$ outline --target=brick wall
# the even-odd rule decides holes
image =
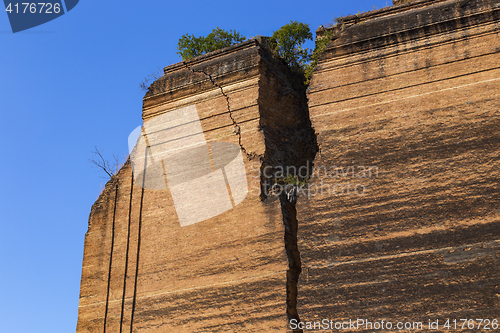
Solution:
[[[421,8],[417,0],[414,7],[385,9],[383,16],[376,12],[359,18],[359,23],[350,21],[327,49],[313,77],[308,93],[311,120],[317,133],[321,152],[315,162],[317,167],[327,167],[329,174],[314,178],[313,184],[325,190],[310,199],[299,200],[299,242],[303,263],[303,271],[299,293],[299,308],[303,321],[321,318],[425,321],[429,319],[497,318],[500,308],[500,213],[499,206],[500,154],[498,148],[500,141],[500,1],[471,1],[459,8],[454,1],[437,2]],[[378,178],[373,168],[371,177],[359,167],[378,167]],[[335,167],[342,168],[345,173],[330,171]]]
[[[170,189],[144,189],[134,180],[130,161],[111,180],[91,210],[86,237],[77,332],[286,332],[287,320],[295,309],[303,321],[358,319],[425,322],[429,319],[494,318],[500,311],[500,220],[499,193],[500,141],[500,4],[499,0],[441,1],[422,0],[346,18],[322,57],[307,92],[308,104],[292,73],[267,50],[265,39],[253,40],[165,68],[165,75],[153,84],[144,98],[143,119],[147,122],[184,107],[195,105],[207,143],[229,142],[241,146],[249,190],[245,200],[228,212],[181,228]],[[302,265],[296,309],[293,304],[290,255],[294,245],[283,241],[286,223],[296,208],[272,196],[265,198],[261,191],[269,179],[261,178],[260,169],[265,166],[310,165],[314,157],[316,140],[310,129],[312,121],[320,149],[314,161],[315,173],[297,203],[298,241]]]
[[[250,41],[181,63],[166,67],[164,76],[153,84],[144,98],[143,117],[145,124],[184,107],[195,106],[205,139],[212,148],[219,142],[231,143],[242,148],[248,192],[244,200],[234,208],[216,216],[194,224],[181,227],[169,186],[164,189],[141,188],[141,179],[133,175],[130,160],[111,181],[92,208],[86,237],[81,289],[79,318],[77,332],[118,332],[125,331],[144,332],[236,332],[283,332],[286,328],[286,280],[288,264],[283,240],[284,230],[278,198],[261,199],[260,169],[264,160],[270,163],[279,162],[276,152],[303,138],[273,139],[269,136],[284,128],[290,134],[298,126],[303,133],[304,121],[310,125],[304,91],[298,93],[293,86],[294,76],[282,61],[274,57],[267,49],[265,39]],[[207,200],[218,193],[203,191],[198,195]],[[189,201],[184,203],[188,209],[197,210]],[[161,187],[162,180],[155,179],[155,186]],[[192,167],[187,160],[186,169]]]

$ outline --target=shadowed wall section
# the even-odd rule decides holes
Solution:
[[[205,139],[212,148],[219,142],[231,143],[242,148],[249,192],[239,205],[215,217],[184,227],[180,226],[169,189],[143,189],[133,180],[131,163],[127,163],[109,183],[92,209],[86,238],[82,278],[78,332],[213,332],[283,332],[286,328],[288,259],[285,251],[283,222],[278,198],[272,198],[262,201],[260,171],[263,161],[280,162],[275,152],[280,147],[284,149],[302,139],[294,131],[305,123],[309,125],[309,135],[315,135],[310,126],[304,90],[295,93],[287,67],[281,60],[274,58],[264,45],[266,40],[253,40],[167,67],[164,76],[152,84],[144,99],[143,118],[145,123],[174,110],[195,105]],[[273,135],[277,131],[272,126],[296,135],[285,140],[273,139],[267,144],[263,132]],[[200,196],[215,196],[219,193],[199,193]],[[316,154],[314,149],[308,158],[310,164]],[[197,210],[185,202],[186,210]],[[190,162],[186,161],[186,168],[191,168]]]
[[[500,208],[499,204],[500,158],[500,1],[476,0],[459,7],[456,1],[418,1],[348,18],[322,56],[308,91],[310,116],[318,136],[320,151],[315,162],[319,175],[310,182],[317,194],[309,199],[299,198],[299,247],[302,256],[303,270],[299,292],[299,312],[303,320],[314,320],[318,318],[427,321],[428,319],[497,318],[500,311]]]
[[[291,72],[267,50],[265,39],[252,40],[165,68],[165,75],[151,85],[142,105],[144,123],[181,108],[195,106],[208,147],[217,142],[233,143],[242,149],[249,193],[237,207],[204,221],[181,227],[169,189],[143,189],[133,178],[130,161],[112,178],[92,208],[85,243],[77,333],[168,332],[287,332],[287,318],[299,317],[305,321],[358,319],[425,322],[429,319],[496,318],[500,312],[500,152],[500,0],[441,1],[419,0],[345,18],[316,68],[306,95]],[[296,205],[285,197],[265,196],[274,179],[259,174],[263,167],[314,166],[314,172]],[[316,156],[316,135],[320,150]],[[208,200],[211,193],[199,193]]]

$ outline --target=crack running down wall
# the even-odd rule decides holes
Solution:
[[[278,166],[312,164],[317,148],[307,109],[305,90],[294,83],[297,79],[281,60],[275,58],[267,49],[265,39],[246,42],[211,54],[165,68],[165,76],[153,84],[144,99],[143,117],[146,122],[167,112],[195,104],[208,145],[218,142],[234,143],[242,148],[249,187],[246,199],[235,208],[211,219],[184,227],[180,227],[169,190],[145,190],[133,185],[130,162],[112,179],[92,210],[86,244],[78,331],[130,331],[214,332],[220,330],[247,332],[262,331],[281,332],[287,329],[287,318],[296,318],[297,262],[288,259],[296,256],[296,228],[291,230],[285,226],[298,223],[292,218],[283,220],[279,199],[274,197],[263,198],[261,190],[266,179],[261,179],[260,171],[263,165]]]
[[[244,148],[249,194],[237,207],[209,220],[180,228],[169,190],[145,190],[134,184],[129,162],[111,180],[92,208],[86,237],[77,332],[288,332],[287,319],[299,317],[302,321],[358,319],[426,322],[430,318],[497,318],[500,308],[500,151],[500,1],[472,0],[465,2],[419,0],[345,18],[316,68],[305,98],[289,72],[266,49],[264,40],[249,41],[165,68],[165,75],[153,84],[144,99],[143,116],[144,122],[184,106],[196,105],[206,139],[210,142],[231,142]],[[302,192],[296,205],[284,197],[266,196],[273,177],[261,177],[263,167],[308,165],[312,174],[308,192]],[[316,138],[310,124],[316,131],[319,151],[316,155]]]

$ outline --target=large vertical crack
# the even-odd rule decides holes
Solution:
[[[116,215],[116,211],[118,196],[119,183],[117,180],[115,187],[114,200],[113,209],[112,226],[111,243],[110,254],[109,267],[107,281],[107,290],[104,320],[104,325],[103,332],[106,333],[107,327],[107,321],[109,309],[110,298],[111,282],[111,278],[113,262],[113,257],[115,237]]]
[[[139,212],[138,231],[137,238],[137,248],[136,263],[134,283],[134,287],[132,300],[132,304],[130,324],[130,333],[133,333],[134,321],[137,300],[138,278],[139,274],[140,262],[141,241],[143,210],[144,199],[145,189],[144,185],[141,190],[141,195],[140,199]],[[146,147],[144,157],[144,162],[142,184],[145,184],[146,180],[146,173],[148,165],[147,166],[148,147]]]
[[[264,59],[262,68],[259,97],[260,102],[260,127],[264,135],[266,148],[261,168],[261,200],[266,201],[271,194],[271,190],[278,185],[278,195],[280,204],[284,229],[284,245],[288,263],[286,278],[286,313],[289,324],[292,320],[300,321],[298,306],[298,292],[299,280],[302,269],[298,241],[299,224],[296,207],[297,197],[297,189],[300,183],[306,182],[312,173],[313,163],[318,149],[317,138],[310,120],[304,75],[290,69],[282,60],[263,50]],[[293,332],[303,332],[299,329]]]
[[[121,307],[120,328],[119,333],[123,333],[123,324],[124,320],[125,304],[127,284],[128,266],[129,260],[130,242],[132,209],[132,204],[134,184],[134,177],[132,172],[131,177],[129,203],[128,219],[127,236],[126,248],[125,259],[124,278],[123,282],[122,301]]]
[[[289,323],[293,320],[300,321],[300,320],[297,308],[298,284],[301,271],[301,262],[300,253],[298,247],[298,228],[297,211],[294,203],[290,201],[286,193],[282,192],[279,196],[282,214],[284,229],[284,239],[285,249],[288,260],[288,264],[286,288],[286,309],[287,319]],[[293,332],[302,332],[302,330],[296,330]]]
[[[293,72],[281,59],[277,59],[270,52],[262,58],[265,70],[259,83],[259,103],[260,121],[259,126],[263,133],[265,144],[265,152],[263,157],[250,152],[243,146],[241,128],[236,120],[230,104],[230,98],[221,85],[217,83],[213,76],[204,69],[194,68],[183,61],[185,68],[193,74],[202,74],[210,81],[213,86],[218,88],[225,99],[228,114],[232,122],[233,132],[238,138],[238,144],[249,160],[257,158],[261,161],[261,200],[266,201],[270,194],[270,190],[276,182],[276,175],[279,170],[288,170],[280,176],[284,178],[291,176],[297,179],[305,180],[311,175],[313,164],[318,148],[316,135],[310,121],[306,92],[303,75]],[[298,246],[298,235],[299,223],[297,218],[296,197],[292,198],[287,191],[282,191],[279,195],[284,231],[284,246],[288,262],[288,267],[286,275],[286,315],[289,323],[293,320],[300,321],[297,305],[299,278],[302,270],[300,253]],[[302,167],[306,167],[306,175],[298,174]],[[271,168],[268,173],[262,171]],[[296,186],[292,189],[296,195]],[[299,329],[293,332],[303,332]]]
[[[318,150],[317,139],[309,117],[309,112],[303,75],[290,70],[282,60],[266,56],[265,71],[262,75],[261,90],[259,97],[262,101],[260,108],[261,121],[260,126],[264,134],[266,149],[261,168],[261,200],[266,201],[271,194],[272,190],[277,185],[284,229],[284,245],[288,263],[286,278],[286,312],[288,323],[293,320],[300,322],[298,307],[298,292],[299,280],[302,269],[298,241],[299,224],[296,207],[298,183],[307,181],[311,174],[314,159]],[[299,329],[293,332],[303,332]]]

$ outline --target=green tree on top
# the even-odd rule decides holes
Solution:
[[[331,40],[333,33],[329,31],[322,37],[318,39],[314,51],[302,47],[307,40],[313,40],[313,36],[308,24],[303,23],[296,21],[291,21],[274,32],[269,40],[272,51],[284,60],[290,68],[304,75],[305,79],[304,84],[308,84],[314,68],[318,62],[321,54]],[[247,38],[234,30],[226,31],[218,27],[205,37],[201,36],[197,37],[193,35],[186,34],[181,37],[178,42],[178,49],[177,53],[181,56],[182,60],[186,60],[220,49],[242,42]]]
[[[273,48],[278,55],[293,69],[297,69],[304,72],[306,67],[310,60],[311,55],[308,48],[302,48],[302,45],[308,40],[313,40],[313,36],[311,32],[308,24],[295,21],[291,21],[291,22],[283,26],[278,30],[273,32],[270,41]]]
[[[238,32],[233,30],[227,31],[218,27],[212,30],[212,32],[205,37],[201,36],[197,37],[193,35],[186,34],[181,37],[178,42],[178,49],[177,53],[181,56],[182,60],[186,60],[220,49],[239,43],[247,39]]]

